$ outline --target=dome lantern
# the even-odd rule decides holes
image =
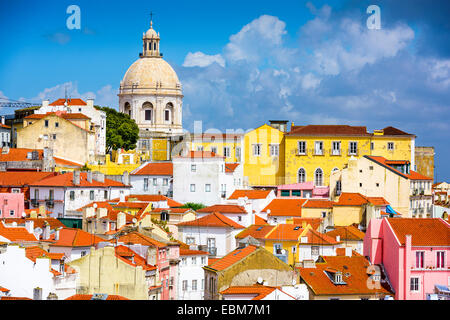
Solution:
[[[146,31],[143,35],[143,53],[141,57],[143,58],[148,57],[161,57],[159,50],[159,43],[160,39],[159,34],[153,28],[153,24],[151,19],[150,25],[150,29]]]

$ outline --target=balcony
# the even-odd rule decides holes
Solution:
[[[52,199],[46,199],[46,206],[49,208],[53,208],[54,206],[54,200]]]
[[[31,203],[33,207],[38,207],[39,205],[39,200],[37,199],[31,199]]]
[[[207,253],[208,251],[210,255],[215,256],[217,255],[217,248],[215,247],[207,247],[206,249]]]
[[[226,191],[221,191],[221,198],[226,198]]]

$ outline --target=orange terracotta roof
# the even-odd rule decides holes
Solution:
[[[63,259],[64,255],[63,253],[50,253],[43,249],[38,246],[31,246],[33,247],[29,247],[25,248],[25,253],[27,258],[36,263],[36,259],[40,257],[47,257],[53,260],[59,260]]]
[[[266,225],[268,224],[263,225],[253,224],[255,225],[251,225],[241,232],[235,236],[235,238],[240,239],[242,239],[248,236],[250,236],[256,239],[264,239],[267,234],[275,228],[275,226],[271,225]]]
[[[264,219],[256,214],[255,215],[255,224],[259,224],[259,225],[263,224],[267,224],[267,220]]]
[[[412,180],[433,180],[433,178],[428,177],[412,170],[410,170],[409,178]]]
[[[39,160],[42,160],[43,156],[43,150],[41,149],[16,148],[15,148],[9,148],[9,149],[8,153],[3,154],[0,149],[0,162],[21,161],[30,161],[32,160],[27,158],[29,153],[33,151],[37,151],[39,156],[38,157]]]
[[[220,292],[220,294],[225,295],[253,295],[255,296],[251,299],[254,300],[260,300],[262,299],[271,293],[275,290],[280,288],[275,287],[267,286],[256,284],[252,286],[232,286]]]
[[[200,139],[204,139],[204,142],[211,142],[224,140],[237,139],[241,138],[244,134],[240,133],[195,133],[191,134],[191,137],[196,140],[202,138]]]
[[[355,240],[360,241],[364,240],[365,233],[361,231],[357,228],[353,226],[342,226],[340,227],[338,226],[334,228],[336,229],[330,231],[326,233],[326,235],[331,237],[336,238],[336,236],[339,236],[341,240]]]
[[[79,211],[83,211],[84,208],[93,207],[94,205],[94,203],[97,207],[98,208],[105,208],[109,210],[113,210],[113,206],[107,201],[94,201],[96,202],[92,202],[76,210]]]
[[[175,158],[189,158],[193,159],[193,158],[197,159],[206,158],[210,158],[225,159],[225,157],[223,156],[218,155],[213,152],[207,151],[190,151],[185,155],[179,155],[172,157]]]
[[[208,266],[210,266],[217,261],[221,259],[219,258],[209,258],[208,256]]]
[[[360,206],[369,202],[366,197],[362,195],[359,193],[349,193],[343,192],[340,196],[338,202],[333,203],[333,206]]]
[[[154,212],[158,213],[160,212],[167,211],[168,213],[183,214],[184,214],[192,210],[193,209],[187,208],[155,208],[150,212]]]
[[[10,290],[5,288],[1,286],[0,287],[0,292],[5,292],[6,293],[10,291]]]
[[[180,256],[184,256],[199,255],[209,255],[209,253],[204,251],[196,250],[186,249],[180,248]]]
[[[25,227],[5,227],[2,221],[0,221],[0,236],[1,236],[7,239],[12,242],[16,243],[29,242],[37,242],[38,240],[35,236],[34,234],[28,232]]]
[[[213,212],[213,213],[197,219],[190,221],[188,221],[177,224],[177,226],[204,227],[218,227],[225,228],[244,229],[244,227],[223,215],[217,212]]]
[[[77,98],[70,98],[72,99],[67,99],[67,105],[70,106],[85,106],[87,105],[86,102],[81,99]],[[49,106],[61,106],[65,105],[66,99],[59,99],[49,104]]]
[[[7,129],[11,129],[11,127],[7,125],[1,124],[0,123],[0,127],[3,128]]]
[[[216,212],[225,213],[229,213],[246,214],[247,213],[244,207],[237,205],[231,204],[228,204],[224,205],[214,205],[210,206],[197,210],[198,213],[209,213]]]
[[[73,184],[73,172],[66,172],[66,173],[46,178],[34,183],[30,184],[30,186],[45,186],[68,187],[119,187],[128,188],[131,186],[127,186],[120,182],[106,178],[104,178],[104,182],[102,182],[92,179],[92,182],[88,182],[87,177],[87,172],[80,172],[80,184],[76,185]]]
[[[18,297],[4,296],[0,296],[0,300],[32,300],[31,298],[23,297]]]
[[[367,132],[366,126],[360,126],[338,125],[307,125],[305,126],[292,126],[290,132],[286,135],[297,135],[320,136],[370,136],[371,134]]]
[[[370,265],[369,261],[364,256],[324,256],[325,263],[316,263],[314,268],[298,268],[302,279],[312,291],[316,295],[331,295],[335,296],[344,295],[370,295],[379,294],[392,295],[392,291],[386,282],[380,281],[381,288],[370,288],[367,284],[370,276],[367,273],[367,269]],[[333,273],[340,270],[342,273],[342,279],[346,284],[334,284],[325,271]],[[380,278],[385,279],[386,277],[383,273]]]
[[[377,163],[391,171],[403,177],[408,179],[410,178],[408,174],[403,173],[394,168],[390,165],[385,162],[389,161],[383,157],[379,156],[372,156],[364,155],[364,157],[372,161]]]
[[[0,186],[14,186],[21,187],[35,183],[45,178],[52,177],[56,174],[52,172],[40,172],[20,171],[15,172],[0,172]]]
[[[165,162],[167,163],[147,163],[146,165],[139,169],[137,169],[130,174],[132,175],[147,175],[168,176],[172,176],[173,174],[173,163]]]
[[[59,220],[55,218],[45,217],[47,218],[6,218],[4,219],[5,223],[10,224],[14,222],[16,222],[18,226],[25,226],[26,221],[33,221],[34,228],[43,228],[47,222],[50,227],[50,229],[62,228],[66,226]],[[27,210],[24,211],[27,212]],[[27,209],[30,210],[32,209]]]
[[[289,224],[278,224],[269,232],[268,232],[264,238],[268,240],[291,241],[299,241],[299,239],[304,230],[301,225]]]
[[[157,269],[155,268],[157,267],[149,264],[147,264],[147,260],[128,247],[121,245],[115,247],[115,255],[120,258],[121,258],[121,260],[128,264],[135,266],[141,266],[144,270],[148,271]],[[126,259],[129,257],[133,259],[133,260]]]
[[[91,295],[78,294],[74,295],[65,299],[66,300],[92,300],[92,295]],[[129,299],[119,295],[108,295],[106,299],[107,300],[131,300]]]
[[[78,168],[83,166],[84,165],[75,162],[64,159],[57,157],[53,157],[56,165],[59,166],[63,166],[76,167]]]
[[[301,210],[302,206],[308,199],[277,199],[272,200],[262,211],[267,213],[269,209],[271,213],[268,213],[268,216],[282,216],[301,217]]]
[[[183,206],[183,204],[176,201],[163,195],[133,195],[135,194],[124,197],[126,198],[124,199],[129,202],[141,201],[142,202],[154,202],[167,201],[168,206],[171,207],[179,207]],[[118,203],[119,199],[120,198],[116,198],[116,199],[111,200],[111,202],[117,201]]]
[[[93,234],[87,232],[80,229],[72,228],[64,228],[59,231],[59,240],[56,240],[50,244],[50,246],[73,247],[81,247],[94,246],[100,242],[104,242],[105,240]]]
[[[312,229],[309,229],[307,233],[302,237],[307,237],[307,242],[305,243],[301,242],[298,244],[303,245],[312,245],[310,244],[317,245],[336,245],[342,243],[342,241],[336,241],[336,239],[325,234],[324,234]]]
[[[387,127],[383,129],[383,134],[386,135],[413,135],[408,133],[407,133],[394,127],[390,126]]]
[[[45,114],[33,114],[25,117],[24,119],[43,119],[49,116],[57,116],[64,119],[68,120],[73,119],[81,119],[86,120],[91,119],[91,118],[81,113],[70,113],[59,111],[55,112],[48,112]]]
[[[310,218],[294,217],[293,219],[293,223],[298,225],[302,225],[304,221],[307,224],[311,225],[312,229],[317,230],[318,230],[323,220],[322,218]]]
[[[238,248],[234,250],[220,259],[219,259],[211,264],[208,265],[209,268],[219,271],[223,271],[224,270],[247,257],[258,249],[258,247],[251,245],[249,245],[244,248]]]
[[[265,199],[270,194],[271,190],[235,190],[232,194],[228,199],[237,199],[242,197],[246,197],[249,199]]]
[[[387,218],[387,222],[390,224],[402,246],[405,244],[405,235],[412,235],[412,246],[450,246],[450,224],[439,218]]]
[[[332,208],[333,204],[333,201],[328,200],[316,199],[308,199],[303,205],[302,207],[305,208]]]
[[[225,172],[227,173],[231,173],[235,171],[236,169],[240,164],[238,163],[226,163],[225,166]]]
[[[127,244],[139,244],[147,246],[158,247],[158,248],[167,246],[166,244],[149,237],[146,236],[135,231],[122,236],[118,239],[118,242],[121,242]]]
[[[366,197],[367,201],[376,206],[386,206],[390,204],[389,202],[382,197]]]

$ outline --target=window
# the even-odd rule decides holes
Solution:
[[[85,256],[86,255],[86,251],[82,251],[81,253],[81,257]]]
[[[241,156],[241,148],[240,147],[236,147],[235,151],[236,155],[236,159],[237,157],[239,159]]]
[[[357,142],[349,142],[349,155],[357,155]]]
[[[195,242],[195,238],[193,237],[186,237],[186,244],[191,245],[189,244],[194,244]]]
[[[15,214],[15,210],[10,210],[10,216],[14,216]]]
[[[206,264],[206,257],[201,257],[201,264],[204,265]]]
[[[70,191],[70,200],[73,201],[75,197],[75,191]]]
[[[168,178],[164,178],[163,181],[163,186],[167,186],[168,184]]]
[[[311,246],[311,255],[319,255],[319,246]]]
[[[49,200],[53,200],[54,198],[54,191],[55,190],[51,189],[49,191]]]
[[[56,141],[56,134],[53,134],[52,136],[54,141],[55,139]]]
[[[443,251],[437,251],[436,254],[436,268],[445,268],[445,252]]]
[[[55,128],[58,128],[59,126],[59,122],[55,122]]]
[[[211,184],[205,184],[205,192],[211,192]]]
[[[323,184],[323,172],[321,168],[317,168],[319,169],[316,169],[315,174],[315,185],[318,186],[322,186]]]
[[[19,188],[12,188],[11,191],[13,193],[20,193],[21,191],[21,189]]]
[[[291,249],[293,254],[294,253],[295,255],[296,251],[296,246],[292,246]]]
[[[307,154],[306,153],[306,141],[298,141],[298,154],[303,155]]]
[[[152,110],[145,110],[145,120],[147,121],[151,121],[152,119]]]
[[[192,280],[192,290],[195,291],[197,290],[197,280]]]
[[[190,192],[195,192],[195,184],[190,184]]]
[[[144,178],[144,191],[148,191],[148,186],[149,180],[148,182],[149,179],[148,178]]]
[[[191,259],[193,259],[191,261],[192,265],[196,265],[197,260],[196,257],[192,257]]]
[[[299,183],[303,183],[306,182],[306,172],[304,168],[300,168],[298,172],[298,181]]]
[[[238,222],[241,222],[242,221],[242,217],[240,216],[238,216]]]
[[[415,292],[419,291],[419,278],[417,277],[411,277],[410,280],[410,291]]]
[[[212,146],[211,148],[211,152],[217,154],[217,147],[216,146]]]
[[[166,108],[165,113],[165,121],[170,121],[170,110],[167,110]]]
[[[340,155],[341,153],[341,142],[339,141],[333,141],[332,144],[332,155]]]
[[[183,266],[184,264],[184,266],[187,265],[187,259],[186,258],[182,258],[181,261]]]
[[[158,185],[157,180],[157,178],[153,178],[153,186],[157,186]]]
[[[422,251],[417,251],[416,254],[416,268],[422,269],[423,267],[424,269],[424,252]]]
[[[226,157],[230,157],[230,147],[224,147],[223,150],[223,155]]]
[[[326,211],[322,211],[322,218],[326,218],[327,212]]]
[[[196,164],[191,164],[191,172],[196,172]]]
[[[94,200],[94,192],[92,189],[90,192],[90,200]]]
[[[394,143],[392,142],[388,142],[387,145],[387,149],[391,151],[394,150]]]
[[[315,155],[323,155],[323,142],[321,141],[315,141]]]
[[[341,180],[337,180],[339,181],[336,181],[336,195],[340,195],[342,191],[342,184]]]
[[[373,150],[374,150],[374,144],[372,141],[370,144],[370,149]]]
[[[253,156],[260,156],[261,154],[261,144],[253,144]]]
[[[46,134],[44,134],[43,137],[44,140],[48,140],[48,135]]]
[[[44,120],[44,126],[47,127],[49,126],[49,120]]]
[[[279,154],[279,145],[277,144],[271,144],[270,147],[270,156],[278,156]]]
[[[182,289],[183,291],[187,291],[188,280],[187,282],[187,280],[183,280],[182,283]]]

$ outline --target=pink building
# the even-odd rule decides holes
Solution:
[[[424,300],[433,297],[428,295],[438,294],[439,298],[450,298],[445,292],[449,290],[450,282],[450,223],[439,218],[426,218],[422,219],[412,218],[385,218],[381,219],[371,219],[364,240],[364,256],[368,257],[372,264],[382,264],[395,292],[395,300]]]
[[[282,198],[286,197],[297,198],[309,198],[328,199],[329,195],[329,186],[315,186],[313,182],[309,180],[309,182],[298,183],[282,185],[277,186],[277,190],[276,195]]]
[[[0,218],[22,218],[22,214],[24,213],[24,193],[0,193]]]

